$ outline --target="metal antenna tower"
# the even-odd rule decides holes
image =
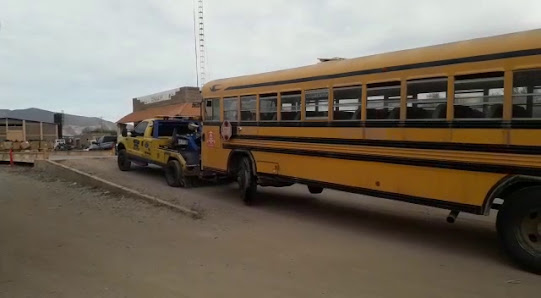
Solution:
[[[198,87],[202,87],[205,83],[206,79],[206,51],[204,31],[204,15],[203,11],[204,9],[203,0],[194,0],[194,23],[195,51],[196,57],[197,79],[197,83]]]

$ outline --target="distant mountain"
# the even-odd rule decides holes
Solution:
[[[82,134],[84,128],[93,129],[116,130],[116,124],[96,117],[88,117],[68,114],[64,114],[64,119],[63,134],[67,136],[73,136]],[[6,117],[20,119],[54,123],[54,116],[55,112],[34,108],[30,108],[28,109],[10,110],[0,109],[0,118],[4,118]]]

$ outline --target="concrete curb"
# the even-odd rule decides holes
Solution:
[[[49,152],[49,157],[53,157],[74,156],[85,156],[94,157],[103,156],[101,157],[115,156],[114,149],[110,149],[112,150],[106,150],[84,151],[80,150],[60,151],[53,151]]]
[[[173,204],[163,200],[117,184],[101,178],[61,164],[57,162],[49,160],[36,160],[34,168],[46,171],[51,174],[68,180],[77,182],[81,184],[105,189],[113,193],[143,200],[154,205],[168,208],[196,219],[201,218],[201,214],[198,212],[182,206]]]

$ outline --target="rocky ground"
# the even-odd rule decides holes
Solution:
[[[127,198],[113,196],[99,189],[87,188],[69,181],[62,181],[29,168],[12,168],[0,166],[0,271],[0,297],[398,297],[537,297],[541,289],[541,277],[517,269],[500,253],[494,228],[493,217],[478,217],[461,214],[454,225],[445,224],[446,211],[327,190],[322,195],[310,195],[304,186],[284,188],[262,188],[257,206],[248,208],[241,204],[234,184],[208,185],[186,190],[167,187],[160,169],[143,168],[128,172],[118,172],[113,158],[92,160],[70,160],[66,164],[176,203],[195,208],[204,214],[202,219],[195,220],[172,211]]]

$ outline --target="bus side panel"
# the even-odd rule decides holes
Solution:
[[[452,129],[452,142],[457,143],[483,144],[495,144],[499,145],[506,144],[506,130],[500,129],[471,129]]]
[[[429,142],[451,142],[451,132],[449,129],[445,129],[439,128],[440,129],[432,128],[402,128],[403,136],[404,141]]]
[[[510,131],[506,129],[489,129],[457,128],[453,129],[445,128],[430,128],[427,123],[427,128],[376,128],[368,127],[364,128],[358,127],[259,127],[258,134],[260,136],[299,137],[342,139],[359,139],[393,141],[430,142],[436,143],[443,142],[482,144],[494,144],[498,145],[507,144],[507,135]],[[528,141],[526,135],[536,132],[541,136],[541,132],[537,132],[537,130],[520,130],[524,132],[518,132],[511,130],[513,137],[510,144],[517,145],[522,145]],[[252,134],[244,131],[243,135],[250,135]],[[537,145],[541,144],[541,138],[539,138],[539,144],[533,144]]]
[[[537,129],[514,129],[510,131],[510,143],[514,145],[535,146],[541,146],[541,130]]]
[[[363,128],[359,127],[342,127],[338,128],[334,127],[265,127],[264,124],[258,127],[257,134],[259,136],[300,137],[319,138],[330,138],[359,139],[363,139]],[[242,135],[250,135],[249,131],[245,131]]]
[[[269,167],[261,167],[258,171],[264,173],[324,182],[379,191],[433,199],[455,203],[481,206],[489,190],[501,179],[506,176],[503,174],[478,172],[404,165],[377,162],[357,161],[327,158],[252,151],[257,162],[267,162],[271,161],[277,164],[277,173]]]

